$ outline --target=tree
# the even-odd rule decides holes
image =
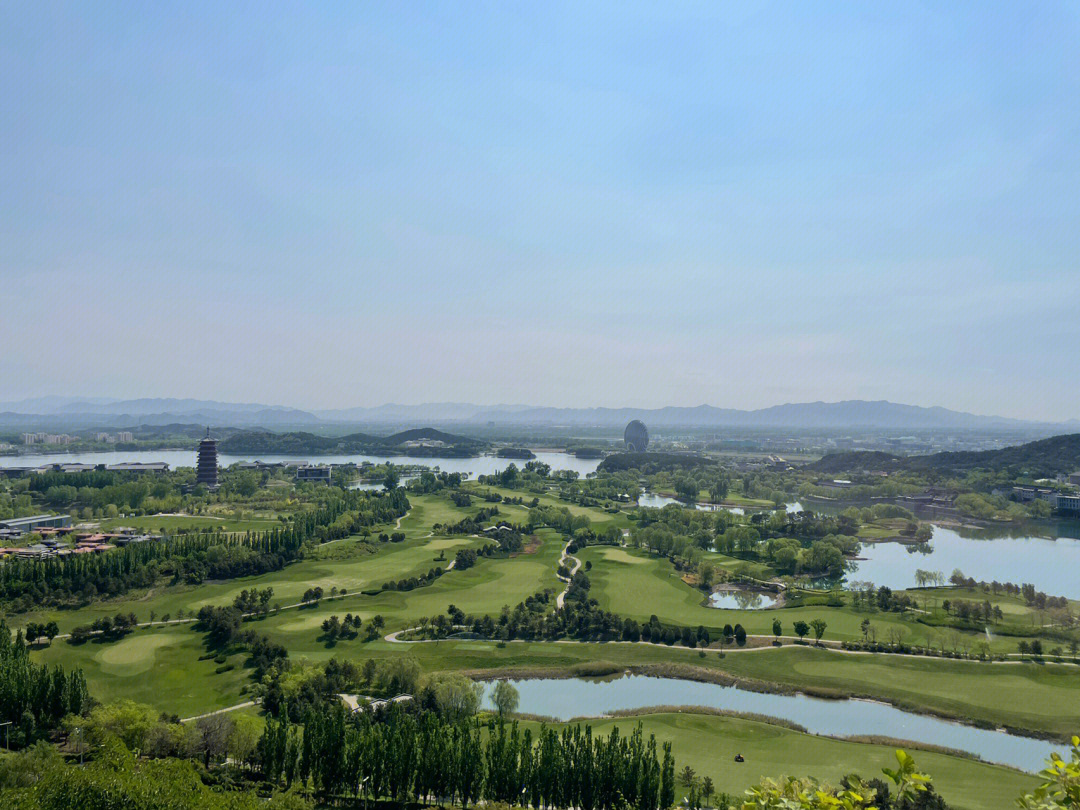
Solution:
[[[794,631],[801,641],[803,640],[805,636],[809,633],[810,629],[809,625],[804,620],[799,620],[794,623],[793,627]]]
[[[781,622],[778,618],[774,618],[772,624],[772,630],[775,637],[775,642],[778,646],[781,644],[782,628]]]
[[[810,622],[814,632],[816,642],[819,646],[828,624],[823,619],[817,618]]]
[[[500,716],[505,716],[516,711],[519,701],[518,691],[508,680],[497,680],[492,690],[492,701],[496,708]]]
[[[229,740],[233,733],[233,721],[226,713],[210,714],[196,721],[192,729],[190,741],[191,751],[202,758],[204,767],[209,768],[211,763],[223,760],[228,751]]]
[[[398,474],[394,467],[389,464],[383,479],[383,486],[387,491],[394,490],[398,486],[400,479]]]
[[[1018,802],[1022,810],[1051,810],[1056,807],[1065,810],[1071,810],[1080,806],[1080,737],[1074,735],[1071,739],[1071,757],[1068,761],[1055,752],[1047,763],[1048,767],[1039,773],[1046,781],[1031,793],[1022,797]]]
[[[659,808],[669,808],[673,805],[675,797],[674,790],[675,786],[674,759],[672,753],[672,744],[666,741],[663,745],[663,760],[661,768],[661,775],[659,797]]]
[[[708,805],[711,798],[715,793],[715,787],[710,777],[707,776],[702,778],[700,788],[700,795],[705,805]]]
[[[734,628],[734,636],[736,644],[740,647],[745,646],[747,637],[747,633],[741,624],[736,624]]]

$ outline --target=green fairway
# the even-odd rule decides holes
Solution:
[[[973,662],[884,655],[845,655],[806,647],[791,646],[765,653],[733,654],[726,657],[722,667],[731,674],[797,687],[813,687],[882,698],[906,707],[924,707],[966,720],[1048,732],[1063,737],[1080,731],[1080,701],[1075,700],[1080,669],[1073,665],[995,665]]]
[[[846,774],[857,773],[867,779],[881,776],[881,767],[896,767],[894,746],[843,741],[806,734],[775,725],[746,719],[705,714],[669,712],[614,719],[589,720],[595,734],[608,734],[613,726],[628,734],[640,719],[644,734],[655,734],[659,742],[672,742],[678,770],[689,764],[700,776],[710,776],[718,789],[737,797],[763,776],[808,775],[837,784]],[[934,786],[956,810],[995,810],[1015,807],[1015,798],[1039,785],[1039,779],[1006,768],[934,752],[911,750],[921,771],[931,774]],[[745,763],[734,763],[735,753],[744,755]]]
[[[840,695],[856,694],[970,720],[1065,735],[1080,729],[1080,704],[1075,700],[1078,668],[1066,666],[1003,665],[883,655],[850,655],[788,644],[779,649],[731,650],[721,659],[715,646],[705,653],[680,646],[485,641],[406,644],[343,638],[332,645],[322,638],[321,623],[331,615],[357,614],[366,623],[381,614],[388,632],[415,626],[419,617],[444,614],[451,603],[468,614],[495,616],[540,590],[559,592],[566,586],[555,575],[565,538],[553,529],[541,529],[523,553],[482,557],[468,570],[450,570],[431,584],[410,590],[376,590],[386,583],[423,575],[437,565],[445,570],[459,548],[476,548],[490,541],[473,536],[445,534],[445,528],[492,505],[474,494],[487,488],[473,486],[472,505],[458,508],[445,494],[410,495],[411,510],[397,522],[372,528],[371,538],[350,537],[308,549],[304,558],[280,570],[257,576],[191,585],[159,584],[119,600],[98,600],[79,610],[44,610],[7,617],[13,627],[55,618],[62,633],[102,616],[134,612],[141,621],[197,611],[203,605],[228,605],[242,589],[273,587],[273,605],[292,606],[310,587],[348,589],[345,598],[324,598],[318,605],[286,609],[245,625],[284,645],[294,662],[410,656],[426,671],[564,673],[580,666],[621,670],[637,667],[697,667],[711,673],[772,684],[782,689],[810,689]],[[646,623],[654,613],[665,624],[708,627],[715,642],[724,624],[742,624],[750,635],[772,636],[772,619],[779,618],[784,635],[792,635],[795,620],[826,619],[826,640],[862,639],[861,621],[868,618],[880,640],[894,628],[903,630],[909,642],[921,644],[932,630],[914,620],[919,615],[860,611],[848,606],[789,607],[772,610],[723,610],[706,607],[704,592],[684,582],[671,561],[629,548],[591,545],[576,554],[589,567],[590,595],[605,609]],[[245,700],[241,688],[249,684],[240,654],[229,659],[237,668],[219,673],[222,665],[198,658],[205,653],[203,636],[190,624],[139,630],[117,642],[90,642],[75,647],[60,639],[33,654],[46,661],[83,667],[95,695],[104,700],[126,696],[174,713],[193,714]],[[624,512],[614,515],[595,508],[568,506],[574,514],[587,514],[596,524],[632,525]],[[1010,616],[1025,622],[1037,616],[1016,597],[989,597]],[[728,570],[749,566],[762,577],[769,573],[762,565],[711,552],[707,557]],[[985,598],[980,591],[941,590],[916,592],[916,599]],[[528,506],[499,503],[499,519],[526,525]],[[994,646],[1013,651],[1018,637],[999,636]],[[403,533],[403,542],[379,542],[379,534]],[[539,497],[544,505],[567,506],[551,493]],[[498,490],[529,503],[533,495],[523,491]]]
[[[249,672],[243,668],[244,654],[229,655],[227,662],[234,669],[218,673],[221,666],[211,659],[199,660],[206,652],[203,636],[186,624],[137,630],[117,642],[87,642],[78,646],[59,641],[35,654],[40,660],[69,667],[75,666],[83,669],[92,694],[99,700],[105,702],[126,698],[149,705],[161,711],[189,716],[236,704],[245,700],[240,690],[249,682]]]
[[[101,521],[100,528],[104,531],[110,531],[124,527],[135,528],[142,531],[172,534],[178,531],[200,531],[204,530],[232,532],[249,531],[261,531],[281,526],[280,521],[270,518],[236,518],[225,516],[199,515],[147,515],[115,518]]]
[[[592,564],[588,574],[592,585],[590,596],[597,599],[602,608],[646,623],[654,613],[661,622],[693,627],[703,625],[713,631],[714,638],[725,624],[741,623],[749,634],[771,635],[773,618],[781,619],[785,635],[793,635],[793,622],[825,618],[828,624],[826,639],[862,639],[860,624],[867,615],[845,607],[806,607],[771,610],[732,610],[707,607],[705,593],[684,582],[669,560],[652,556],[643,551],[593,545],[579,552],[577,557]],[[914,633],[913,623],[903,619],[898,614],[876,613],[871,618],[881,638],[889,627],[900,627],[910,634]]]

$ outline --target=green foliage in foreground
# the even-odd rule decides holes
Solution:
[[[310,784],[323,796],[345,795],[392,799],[398,802],[444,800],[466,807],[480,800],[537,808],[578,808],[582,810],[619,810],[626,807],[654,810],[671,806],[675,798],[674,763],[670,742],[659,746],[654,736],[645,739],[640,724],[626,737],[614,727],[608,736],[593,736],[590,725],[565,726],[560,733],[547,725],[538,728],[534,742],[532,729],[494,719],[485,728],[473,719],[447,720],[434,710],[414,713],[393,702],[384,712],[365,712],[357,719],[347,717],[341,704],[307,714],[303,728],[292,725],[286,717],[269,722],[257,748],[262,772],[271,783]]]
[[[0,722],[12,724],[7,733],[9,743],[17,747],[35,740],[57,726],[65,715],[82,712],[89,703],[89,695],[82,671],[77,669],[67,672],[60,666],[37,665],[30,660],[28,650],[20,634],[13,637],[5,623],[0,620]]]
[[[43,744],[19,757],[9,757],[0,764],[0,805],[7,810],[167,810],[306,810],[312,806],[305,798],[291,794],[277,794],[268,799],[262,798],[253,790],[216,790],[204,784],[194,763],[178,759],[139,761],[118,741],[109,742],[96,759],[83,766],[67,764],[53,747]]]

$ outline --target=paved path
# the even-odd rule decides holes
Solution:
[[[345,703],[348,708],[353,712],[368,708],[375,709],[390,703],[399,703],[413,700],[413,695],[404,693],[388,699],[373,699],[367,696],[351,694],[339,694],[339,696]],[[367,701],[362,705],[359,701]]]
[[[929,660],[953,660],[996,665],[1019,665],[1031,662],[1018,660],[996,660],[980,661],[976,659],[953,659],[909,653],[894,653],[859,650],[844,650],[837,641],[822,641],[820,645],[810,644],[799,644],[796,636],[781,636],[780,640],[794,643],[782,645],[769,644],[751,647],[725,646],[722,650],[718,647],[709,647],[707,651],[725,654],[763,652],[786,649],[793,647],[819,650],[848,655],[872,655]],[[702,648],[689,648],[678,644],[668,645],[661,642],[616,640],[602,641],[563,638],[554,640],[538,639],[507,639],[503,643],[536,643],[644,645],[683,651],[687,653],[700,653]],[[421,629],[414,627],[395,631],[384,636],[386,642],[406,644],[451,641],[462,643],[476,642],[489,643],[493,639],[459,638],[427,639],[401,639],[399,635]],[[775,636],[748,635],[747,638],[761,640],[773,640]],[[1046,661],[1045,656],[1042,663],[1057,663]]]
[[[183,723],[194,721],[215,715],[231,712],[240,709],[256,705],[256,701],[252,700],[198,715],[180,719]]]
[[[561,580],[567,583],[566,588],[556,596],[556,605],[558,609],[562,608],[573,577],[577,572],[581,566],[581,561],[577,558],[570,555],[568,550],[571,543],[569,541],[564,547],[560,559],[560,565],[566,565],[567,560],[573,560],[573,567],[571,568],[569,577],[565,577],[558,575]]]

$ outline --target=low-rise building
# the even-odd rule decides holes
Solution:
[[[64,527],[70,523],[70,516],[65,514],[58,515],[41,515],[0,520],[0,528],[17,531],[21,534],[35,531],[39,528],[48,527]]]
[[[1012,487],[1012,499],[1022,503],[1028,503],[1038,500],[1043,500],[1051,503],[1056,499],[1057,493],[1054,489],[1046,487],[1042,487],[1031,485],[1018,485]]]
[[[1080,514],[1080,494],[1072,494],[1058,493],[1056,501],[1056,508],[1061,512],[1072,514]]]
[[[311,465],[297,467],[296,476],[296,481],[311,482],[321,482],[330,483],[332,479],[332,465]]]
[[[151,462],[145,463],[133,462],[109,465],[105,469],[109,471],[134,472],[155,473],[164,473],[169,471],[169,464],[164,462]]]

